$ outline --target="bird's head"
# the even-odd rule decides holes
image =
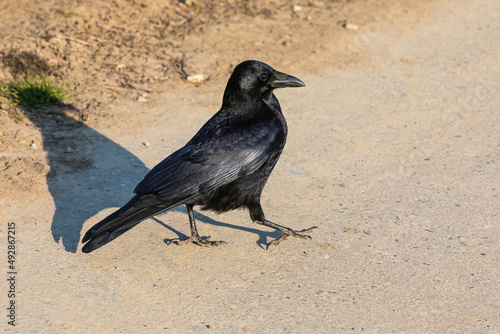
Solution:
[[[234,99],[241,99],[242,96],[260,99],[266,99],[272,97],[272,91],[277,88],[292,87],[302,87],[306,85],[299,79],[290,75],[275,70],[270,66],[261,62],[253,60],[247,60],[236,66],[228,82],[224,95],[224,102],[229,102]]]

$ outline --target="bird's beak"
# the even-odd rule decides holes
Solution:
[[[287,74],[281,72],[275,71],[272,75],[271,79],[269,82],[269,86],[273,88],[295,87],[304,87],[305,85],[301,80],[297,78]]]

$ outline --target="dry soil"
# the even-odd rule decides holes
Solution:
[[[68,83],[73,91],[73,103],[37,111],[1,104],[0,204],[4,277],[8,279],[7,236],[8,223],[15,223],[15,298],[7,298],[10,285],[2,284],[2,312],[15,299],[15,327],[2,320],[5,331],[23,333],[307,333],[499,333],[500,267],[499,257],[500,123],[500,2],[495,0],[417,1],[296,1],[297,8],[285,1],[263,2],[133,2],[116,0],[112,2],[32,1],[4,2],[0,5],[2,57],[25,51],[47,62],[56,79]],[[225,82],[235,64],[248,58],[263,60],[277,69],[302,78],[307,88],[276,91],[289,125],[289,142],[263,193],[263,206],[268,219],[297,229],[318,225],[310,240],[290,238],[266,251],[263,244],[279,234],[252,223],[244,210],[218,215],[198,211],[199,232],[229,242],[216,248],[170,244],[170,239],[190,233],[186,214],[182,207],[148,220],[110,244],[90,254],[82,254],[80,240],[85,231],[130,198],[133,188],[150,168],[186,142],[219,107]],[[204,74],[209,79],[197,85],[185,80],[188,74]],[[3,65],[0,79],[10,80],[17,75]]]

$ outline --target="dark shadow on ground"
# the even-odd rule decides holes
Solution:
[[[62,243],[68,252],[76,252],[80,239],[84,222],[106,208],[122,206],[131,196],[134,187],[149,170],[136,156],[126,149],[72,116],[78,117],[78,112],[68,105],[59,107],[52,107],[46,110],[35,111],[26,109],[24,113],[42,132],[44,150],[47,152],[50,170],[47,176],[47,184],[55,204],[55,210],[51,229],[54,240]]]

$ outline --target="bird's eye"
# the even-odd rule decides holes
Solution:
[[[268,75],[266,74],[261,74],[259,78],[261,79],[259,80],[266,81],[268,79]]]

